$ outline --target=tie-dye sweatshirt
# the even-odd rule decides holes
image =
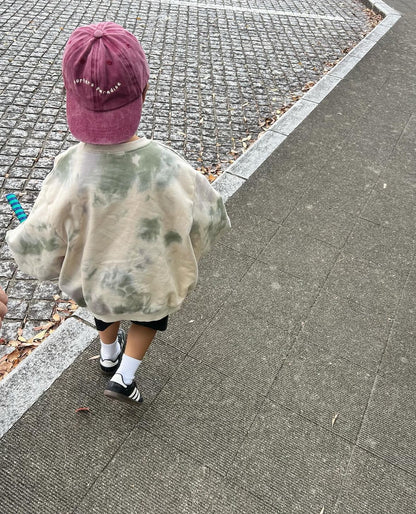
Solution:
[[[207,252],[222,231],[230,225],[222,199],[205,178],[176,153],[162,144],[144,138],[135,141],[112,146],[100,146],[81,143],[72,147],[56,158],[54,168],[44,181],[42,189],[27,220],[6,235],[6,239],[18,265],[22,271],[41,280],[59,279],[60,288],[80,305],[88,308],[95,317],[108,322],[126,319],[141,321],[157,320],[179,309],[187,294],[195,287],[198,276],[197,263],[202,255]]]

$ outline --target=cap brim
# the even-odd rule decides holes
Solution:
[[[76,139],[85,143],[106,145],[122,143],[128,141],[136,132],[140,122],[143,102],[141,97],[124,106],[114,110],[97,112],[85,109],[71,95],[67,93],[66,104],[68,126],[71,132]]]

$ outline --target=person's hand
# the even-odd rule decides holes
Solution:
[[[3,319],[7,312],[7,304],[8,298],[6,294],[2,288],[0,286],[0,327],[1,327]]]

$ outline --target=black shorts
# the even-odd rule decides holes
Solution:
[[[147,322],[136,321],[132,321],[133,324],[144,326],[158,331],[164,331],[167,329],[168,321],[168,316],[167,316],[159,320]],[[98,319],[94,318],[97,330],[99,331],[103,331],[113,324],[115,322],[105,322]]]

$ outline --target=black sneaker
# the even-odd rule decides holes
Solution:
[[[104,395],[110,398],[118,400],[129,403],[140,403],[144,400],[138,390],[134,381],[129,385],[124,384],[122,374],[116,373],[109,382],[104,392]]]
[[[120,345],[121,350],[117,358],[113,361],[108,359],[104,360],[100,357],[100,362],[99,360],[101,370],[103,375],[113,375],[117,370],[121,362],[121,359],[125,349],[126,343],[126,334],[124,330],[120,329],[117,338]]]

